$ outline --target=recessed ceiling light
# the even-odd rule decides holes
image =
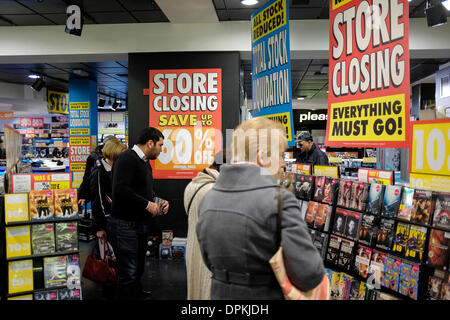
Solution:
[[[304,100],[306,98],[304,97],[297,97],[297,100]]]
[[[244,5],[249,6],[257,4],[260,1],[258,0],[241,0],[241,3]]]
[[[450,0],[446,0],[442,1],[442,3],[447,10],[450,11]]]
[[[31,74],[27,76],[29,77],[27,78],[35,79],[40,78],[40,76],[35,74]]]

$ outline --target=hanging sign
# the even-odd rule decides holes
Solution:
[[[48,112],[50,113],[69,114],[68,105],[69,98],[69,94],[66,92],[60,92],[52,90],[48,90],[47,93],[47,104]]]
[[[151,160],[154,178],[159,179],[191,179],[199,172],[213,163],[215,154],[220,150],[222,134],[222,69],[184,69],[180,70],[149,70],[149,89],[144,89],[144,95],[149,95],[149,126],[158,128],[164,134],[164,142],[162,151],[157,160]]]
[[[90,135],[90,111],[89,102],[70,102],[69,125],[69,132],[70,136],[86,136]]]
[[[409,5],[407,0],[381,1],[370,0],[364,1],[340,1],[330,0],[329,82],[328,117],[325,146],[353,147],[357,146],[406,148],[408,139],[410,99],[409,53]]]
[[[414,188],[450,192],[450,119],[437,119],[439,120],[421,121],[417,121],[411,122],[410,156],[410,185]]]
[[[294,130],[292,108],[291,76],[290,55],[289,26],[289,1],[285,0],[271,0],[251,15],[252,51],[252,107],[251,112],[253,117],[264,116],[279,122],[284,126],[287,140],[289,146],[294,146],[294,139],[293,134]]]

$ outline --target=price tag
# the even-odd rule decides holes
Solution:
[[[8,292],[11,294],[29,291],[33,291],[33,263],[31,259],[30,260],[26,260],[9,262],[9,271],[8,275],[9,281],[9,288]]]
[[[28,209],[28,194],[5,194],[5,220],[6,224],[13,222],[21,222],[29,220]]]
[[[6,243],[7,251],[6,249],[7,258],[19,257],[23,256],[27,256],[31,255],[30,236],[30,226],[21,226],[17,227],[6,227]]]
[[[326,176],[334,178],[339,179],[339,174],[338,167],[336,166],[314,166],[314,175],[317,176]]]
[[[439,176],[450,176],[450,119],[438,119],[440,120],[426,121],[418,121],[412,122],[412,127],[410,159],[411,167],[410,171],[416,173],[422,173],[431,174]]]
[[[419,189],[437,191],[446,192],[450,192],[450,176],[440,176],[434,175],[424,174],[410,173],[410,187],[415,189]]]

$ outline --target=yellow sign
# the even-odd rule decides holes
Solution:
[[[71,146],[74,145],[89,145],[90,143],[90,137],[70,137],[69,140]]]
[[[89,102],[73,102],[71,103],[70,104],[70,109],[75,110],[85,110],[89,109]]]
[[[286,138],[288,141],[292,141],[291,123],[291,119],[289,111],[284,113],[273,114],[267,115],[262,115],[262,116],[281,123],[283,126],[285,130]]]
[[[48,112],[51,113],[67,114],[69,113],[68,106],[69,94],[65,92],[61,92],[49,90],[47,92]]]
[[[334,178],[339,179],[339,171],[337,166],[320,166],[316,165],[318,166],[314,166],[314,175],[317,176],[326,176]]]
[[[411,172],[450,176],[450,120],[438,120],[434,121],[424,121],[412,122],[412,137],[411,162]]]
[[[84,172],[86,168],[86,164],[84,163],[70,163],[70,171],[82,171]]]
[[[30,226],[20,226],[16,227],[6,227],[6,236],[7,258],[11,258],[18,257],[27,256],[31,255],[30,236]]]
[[[342,163],[342,161],[343,161],[341,157],[333,157],[329,156],[328,158],[330,163]]]
[[[332,4],[332,9],[334,10],[347,4],[353,1],[354,0],[331,0]]]
[[[6,224],[13,222],[21,222],[29,220],[28,209],[28,194],[5,194],[5,220]]]
[[[30,294],[26,295],[23,295],[11,297],[8,297],[8,300],[33,300],[33,296]]]
[[[385,142],[406,141],[405,114],[405,95],[401,94],[367,99],[335,103],[331,104],[330,110],[328,114],[329,123],[328,138],[328,142],[338,142],[342,141],[349,142],[356,141],[360,146],[362,141],[371,142],[387,141]]]
[[[75,129],[70,129],[70,135],[90,135],[90,129],[88,128],[73,128]]]
[[[286,5],[287,1],[283,0],[278,0],[255,16],[253,18],[251,21],[252,25],[252,30],[253,42],[254,42],[261,38],[285,25],[287,21],[285,4]]]
[[[437,191],[446,192],[450,192],[450,176],[439,176],[435,175],[425,174],[410,173],[410,187],[415,189],[419,189]]]
[[[79,172],[75,172],[74,170],[73,175],[72,188],[79,188],[82,182],[84,174],[84,171]]]
[[[364,157],[363,159],[363,163],[375,163],[377,162],[377,158],[375,157]]]
[[[60,181],[56,182],[51,182],[50,184],[50,188],[51,190],[60,189],[70,189],[70,181]]]
[[[9,291],[8,289],[9,294],[31,291],[33,290],[33,263],[31,259],[30,260],[26,260],[9,262],[8,278],[9,280]]]

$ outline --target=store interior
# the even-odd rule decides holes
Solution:
[[[89,52],[90,42],[76,52],[51,52],[54,43],[49,42],[49,48],[44,54],[17,52],[10,55],[0,54],[0,138],[4,141],[4,125],[12,128],[22,136],[21,157],[21,173],[70,173],[69,154],[69,113],[68,102],[70,81],[74,79],[92,80],[97,86],[97,146],[107,135],[113,135],[131,148],[134,142],[130,137],[128,130],[137,132],[128,116],[136,106],[130,106],[128,52],[178,52],[183,44],[189,52],[231,51],[240,53],[239,70],[239,95],[240,107],[239,123],[250,118],[252,90],[252,60],[247,46],[243,50],[239,43],[231,48],[220,47],[215,40],[208,44],[202,39],[189,40],[173,46],[164,44],[164,38],[151,34],[148,43],[158,38],[162,44],[148,45],[145,50],[134,43],[130,45],[123,37],[118,40],[117,47],[109,47],[102,42],[100,51]],[[318,147],[328,154],[330,165],[339,167],[337,179],[358,181],[358,173],[361,168],[389,171],[393,174],[392,183],[401,186],[409,186],[409,149],[348,147],[328,147],[324,146],[327,120],[329,77],[328,62],[328,42],[318,45],[302,33],[302,38],[292,45],[291,62],[291,83],[293,116],[295,136],[302,131],[310,131]],[[197,12],[185,12],[171,1],[160,0],[152,1],[101,1],[85,1],[83,14],[85,33],[89,27],[95,28],[107,24],[119,28],[132,26],[138,30],[141,24],[147,28],[155,23],[155,29],[161,28],[169,33],[173,43],[180,35],[175,36],[168,31],[168,23],[178,27],[183,24],[229,22],[238,24],[250,21],[250,16],[261,3],[253,7],[247,7],[236,0],[188,1],[197,5]],[[439,70],[450,70],[450,50],[448,46],[423,49],[417,42],[410,56],[411,120],[432,120],[437,119],[436,83]],[[64,34],[67,1],[59,0],[30,1],[19,0],[0,2],[0,27],[2,31],[9,27],[40,28],[61,27],[63,36],[74,37]],[[289,9],[291,21],[300,20],[305,23],[323,23],[329,19],[329,1],[291,0]],[[427,1],[415,0],[409,2],[409,17],[424,23],[426,19],[425,8]],[[174,237],[186,238],[187,222],[183,212],[179,212]],[[287,164],[293,163],[292,154],[296,147],[290,147],[286,156]],[[0,159],[0,178],[6,172],[6,159]],[[85,232],[79,239],[89,244],[94,236]],[[162,229],[170,228],[171,219],[160,223]],[[302,41],[311,40],[306,49],[299,49]],[[186,42],[195,41],[200,49],[193,49]],[[389,289],[385,291],[397,298],[404,297]],[[167,182],[162,181],[155,186],[165,190]],[[306,208],[305,197],[298,197],[301,206]],[[426,290],[421,289],[420,298],[426,297]],[[95,30],[108,38],[108,32]],[[180,199],[175,200],[179,202],[174,208],[182,208]],[[136,41],[144,39],[142,30]],[[295,31],[291,31],[291,39],[296,37]],[[183,272],[183,268],[176,266],[177,272]],[[180,184],[174,188],[178,191],[183,188]],[[152,257],[157,259],[158,254],[152,251]],[[430,269],[423,273],[430,277]],[[307,33],[314,33],[310,28]]]

